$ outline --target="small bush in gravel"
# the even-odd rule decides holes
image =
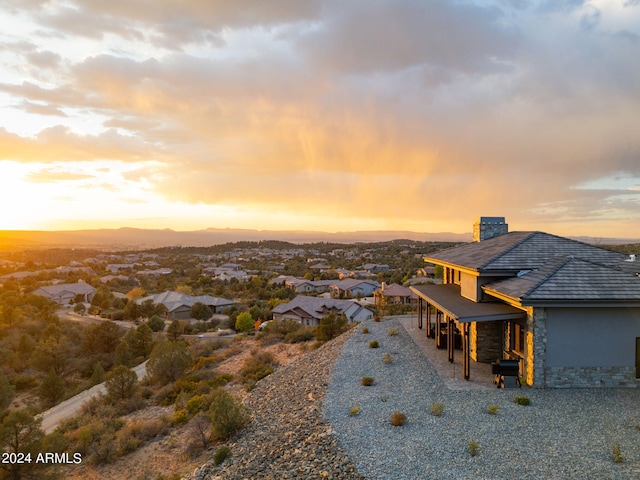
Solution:
[[[622,463],[624,459],[623,458],[621,451],[621,447],[619,443],[614,443],[612,446],[612,457],[615,463]]]
[[[525,406],[530,405],[530,400],[528,396],[524,395],[519,395],[521,396],[517,396],[514,398],[514,402],[519,405]]]
[[[430,407],[431,414],[438,417],[443,415],[444,411],[444,404],[440,402],[434,402]]]
[[[470,441],[468,445],[468,450],[469,452],[472,457],[476,456],[479,452],[480,447],[477,441]]]
[[[374,316],[373,321],[376,322],[380,322],[380,317],[378,316]]]
[[[391,421],[391,422],[393,426],[402,426],[406,423],[407,419],[406,415],[398,411],[396,411],[392,414]]]
[[[391,336],[396,336],[398,333],[397,329],[393,328],[392,328],[388,331],[388,335]]]
[[[256,382],[272,373],[274,371],[275,359],[269,352],[254,352],[251,357],[246,359],[241,369],[242,382],[247,386],[247,390],[251,390],[255,386]]]
[[[391,364],[392,362],[392,358],[390,354],[388,353],[386,353],[383,358],[383,363],[386,364]]]
[[[487,413],[492,415],[496,415],[498,413],[499,407],[500,406],[494,405],[489,405],[487,408]]]
[[[217,449],[213,456],[213,462],[215,466],[217,466],[223,463],[226,458],[231,454],[231,451],[229,447],[225,446],[221,446],[221,447]]]
[[[361,378],[361,384],[364,386],[372,386],[375,381],[374,377],[366,376],[365,376]]]
[[[349,416],[355,416],[359,414],[361,407],[357,405],[350,410]]]
[[[367,327],[363,327],[365,328],[362,328],[361,333],[363,334],[367,334],[369,333],[369,329]]]
[[[378,341],[374,340],[372,340],[369,344],[369,348],[378,348],[379,346],[379,345]]]

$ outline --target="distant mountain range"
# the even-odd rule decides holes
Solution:
[[[120,228],[113,229],[78,230],[74,231],[26,231],[10,230],[0,231],[0,249],[5,250],[32,248],[48,248],[61,247],[94,248],[108,250],[139,249],[173,246],[193,246],[200,247],[242,241],[280,240],[298,244],[320,242],[350,243],[365,242],[378,242],[402,239],[437,242],[467,242],[472,240],[472,233],[459,234],[450,232],[432,233],[424,233],[404,231],[362,231],[330,233],[311,231],[291,231],[236,229],[220,229],[212,228],[195,231],[176,231],[169,229],[150,229]],[[580,237],[574,238],[589,243],[612,244],[638,243],[639,239],[627,239]]]

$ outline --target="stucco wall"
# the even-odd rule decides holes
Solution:
[[[546,308],[546,367],[635,367],[635,338],[640,336],[640,308]]]

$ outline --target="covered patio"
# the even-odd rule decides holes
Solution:
[[[502,327],[498,338],[492,339],[491,347],[481,344],[477,330],[478,324],[486,322],[500,322],[501,327],[505,321],[526,319],[526,312],[522,310],[500,302],[475,302],[461,296],[460,287],[454,284],[424,285],[410,287],[418,296],[418,329],[426,329],[426,336],[434,339],[437,348],[442,349],[446,348],[449,362],[454,364],[454,352],[457,348],[462,350],[462,373],[464,380],[469,380],[473,348],[476,361],[490,362],[502,358]],[[472,345],[470,328],[473,324],[475,333]]]

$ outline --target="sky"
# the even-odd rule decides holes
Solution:
[[[420,232],[469,232],[477,216],[505,216],[511,230],[540,230],[561,235],[640,238],[640,0],[326,0],[3,0],[0,4],[0,229],[61,230],[128,227],[191,230],[210,228],[337,231],[400,230]]]

